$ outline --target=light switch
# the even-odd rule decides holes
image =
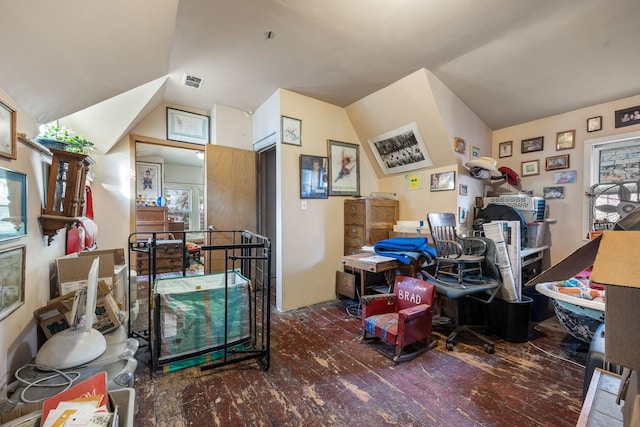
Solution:
[[[307,202],[306,200],[302,200],[301,205],[301,209],[302,211],[306,211],[307,209]]]

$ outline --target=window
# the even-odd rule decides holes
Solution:
[[[640,132],[630,133],[595,139],[585,141],[585,184],[586,190],[589,195],[585,203],[584,228],[585,236],[591,231],[603,230],[611,228],[615,222],[640,205]]]

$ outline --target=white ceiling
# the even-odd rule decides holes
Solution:
[[[98,111],[119,111],[123,114],[101,114],[93,120],[100,123],[99,145],[105,151],[150,110],[164,102],[210,111],[216,103],[252,112],[280,87],[344,107],[423,67],[432,71],[441,80],[491,128],[496,129],[640,93],[640,46],[640,1],[636,0],[282,0],[31,0],[3,1],[0,19],[0,87],[41,124],[102,103]],[[185,72],[205,79],[201,90],[180,85]],[[264,34],[271,30],[276,36],[268,41]],[[118,108],[104,109],[105,100]]]

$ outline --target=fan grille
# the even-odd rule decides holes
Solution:
[[[591,214],[590,223],[591,231],[598,231],[612,229],[616,222],[623,218],[633,210],[640,206],[640,181],[627,181],[604,183],[599,183],[592,186],[588,195],[591,201],[590,216]]]

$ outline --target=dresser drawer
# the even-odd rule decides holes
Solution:
[[[365,236],[364,227],[360,225],[345,225],[344,230],[344,236],[345,242],[353,242],[354,244],[358,244],[363,245],[365,242]]]
[[[365,206],[364,202],[357,201],[353,202],[346,202],[344,210],[344,221],[345,225],[350,224],[363,224],[365,217]]]

